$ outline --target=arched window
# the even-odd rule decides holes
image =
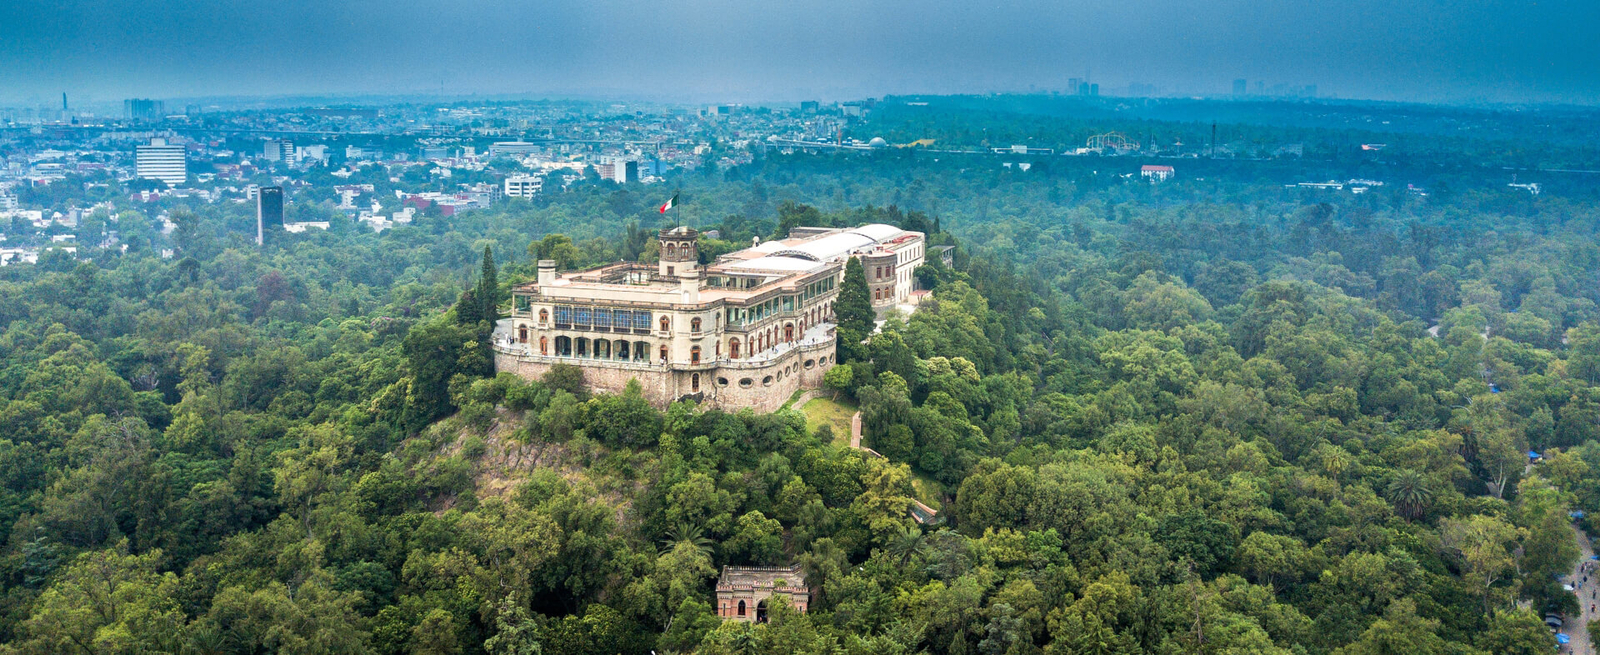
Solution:
[[[670,329],[670,318],[664,315],[659,319],[659,328],[661,332],[668,332]]]
[[[701,347],[699,346],[695,346],[691,348],[691,364],[700,364]]]
[[[666,250],[666,253],[669,259],[676,257],[677,249],[676,244],[668,242]]]
[[[739,339],[735,338],[730,340],[730,358],[738,359],[740,355],[740,343]]]
[[[700,376],[697,372],[691,376],[691,388],[692,392],[699,392],[700,388]]]
[[[794,324],[786,324],[784,328],[784,337],[786,342],[792,342],[794,339]]]
[[[518,334],[518,338],[520,343],[528,343],[528,335],[526,326],[519,326]]]
[[[581,337],[577,339],[576,350],[576,356],[580,357],[584,357],[588,356],[588,351],[589,339]]]
[[[541,355],[548,355],[548,337],[541,336],[539,340],[540,352]]]
[[[666,363],[668,359],[668,348],[665,344],[659,347],[659,359],[662,363]]]
[[[542,326],[548,323],[549,313],[547,309],[541,309],[539,312],[539,324]]]
[[[694,333],[698,333],[701,331],[701,327],[702,321],[700,317],[696,317],[691,320],[691,331]]]
[[[572,338],[564,336],[558,336],[555,340],[556,354],[559,356],[571,356],[572,352]]]
[[[744,600],[739,600],[737,607],[737,616],[743,617],[747,615],[746,608],[746,604]]]

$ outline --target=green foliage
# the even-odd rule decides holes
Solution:
[[[1589,283],[1600,260],[1593,197],[1566,192],[1510,197],[1469,167],[1365,162],[1430,184],[1425,198],[1391,187],[1313,199],[1256,179],[1308,179],[1349,163],[1313,129],[1305,162],[1186,161],[1207,183],[1125,184],[1107,172],[1120,158],[1053,158],[1027,173],[929,159],[910,149],[832,156],[768,154],[749,166],[681,179],[728,240],[702,243],[705,258],[802,225],[900,224],[956,249],[954,267],[931,261],[914,274],[933,294],[910,317],[891,315],[877,334],[862,266],[850,262],[835,307],[841,360],[822,384],[858,401],[871,454],[839,446],[796,413],[728,413],[686,403],[655,409],[636,384],[619,394],[590,394],[579,367],[556,365],[538,382],[493,373],[492,330],[509,288],[536,274],[523,252],[571,268],[654,255],[652,198],[614,185],[576,183],[563,194],[384,230],[286,234],[259,250],[238,239],[252,219],[233,206],[173,207],[170,237],[132,210],[84,221],[85,235],[117,229],[129,251],[88,248],[1,270],[0,399],[0,652],[745,653],[1548,653],[1539,612],[1576,609],[1557,580],[1577,559],[1570,510],[1600,517],[1600,289]],[[1083,140],[1081,119],[1050,120],[883,103],[862,128],[963,142],[987,125],[993,138]],[[766,625],[720,621],[713,586],[723,565],[799,565],[812,594],[804,615],[775,601]],[[913,519],[914,498],[940,509],[928,526]]]

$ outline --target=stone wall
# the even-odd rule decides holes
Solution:
[[[704,405],[728,411],[750,408],[760,412],[777,411],[797,390],[820,388],[824,374],[834,363],[834,346],[831,340],[821,344],[791,349],[772,359],[754,360],[729,360],[697,366],[667,369],[663,366],[588,359],[547,357],[495,348],[495,369],[535,380],[543,376],[556,363],[567,363],[580,367],[587,388],[600,393],[621,393],[630,380],[638,380],[647,399],[660,409],[685,396],[697,396]],[[698,392],[695,387],[694,375],[699,375]]]

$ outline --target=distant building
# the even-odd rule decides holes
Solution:
[[[328,157],[327,146],[320,144],[297,148],[295,157],[299,161],[314,161],[324,165],[328,164]]]
[[[0,210],[12,210],[18,208],[18,198],[15,194],[8,190],[0,190]]]
[[[1248,87],[1248,82],[1244,79],[1237,79],[1233,81],[1232,92],[1233,96],[1242,96],[1247,95]]]
[[[602,156],[595,168],[600,177],[622,184],[639,181],[639,164],[637,160],[626,156]]]
[[[543,176],[524,175],[510,176],[503,182],[504,195],[508,197],[525,198],[532,198],[542,192]]]
[[[504,142],[496,142],[489,147],[488,152],[491,158],[503,155],[520,157],[536,153],[541,151],[541,147],[537,144],[520,141],[508,141]]]
[[[263,143],[262,158],[268,161],[279,161],[292,164],[295,159],[296,150],[292,142],[285,140],[268,139]]]
[[[378,149],[351,145],[346,147],[345,152],[345,158],[350,159],[358,160],[365,159],[374,159],[382,157],[382,151]]]
[[[800,104],[800,112],[808,114],[814,114],[818,112],[821,104],[817,101],[802,101]]]
[[[261,246],[264,242],[264,234],[266,226],[284,226],[284,218],[283,188],[279,186],[260,187],[256,192],[257,208],[257,244]]]
[[[716,587],[718,616],[725,620],[765,623],[768,619],[768,600],[776,596],[787,598],[789,606],[804,614],[810,601],[810,591],[799,565],[789,567],[745,567],[725,566]]]
[[[161,119],[165,114],[164,101],[145,99],[126,99],[124,103],[124,113],[126,118],[134,120],[156,121]]]
[[[1174,167],[1167,165],[1144,165],[1141,169],[1141,177],[1152,182],[1162,182],[1172,178],[1175,174]]]
[[[136,146],[136,175],[141,178],[159,180],[171,187],[182,186],[186,181],[186,159],[184,147],[175,145],[168,145],[165,139],[152,139],[151,144]]]

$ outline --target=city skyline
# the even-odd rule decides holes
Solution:
[[[1309,2],[1157,0],[1133,9],[1098,0],[1067,6],[1038,2],[983,7],[946,1],[820,2],[802,8],[757,6],[716,0],[678,0],[641,6],[609,1],[508,6],[471,0],[446,6],[424,0],[329,5],[289,0],[264,13],[252,5],[171,0],[137,4],[114,0],[18,0],[0,8],[0,68],[10,71],[0,89],[0,104],[55,105],[64,91],[77,104],[110,104],[130,98],[256,97],[290,95],[506,95],[740,102],[828,101],[889,94],[1019,92],[1063,89],[1071,77],[1093,79],[1107,94],[1132,87],[1181,94],[1228,94],[1235,78],[1319,89],[1319,94],[1338,98],[1458,103],[1546,102],[1592,104],[1600,101],[1600,79],[1588,72],[1586,46],[1600,22],[1600,6],[1570,0],[1515,7],[1489,1],[1353,0],[1334,14]]]

